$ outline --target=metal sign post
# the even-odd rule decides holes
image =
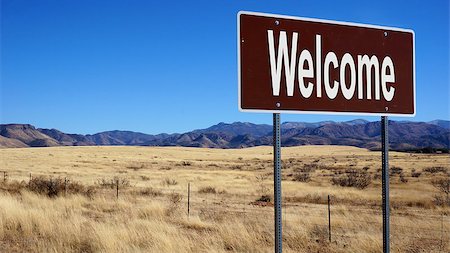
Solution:
[[[388,154],[389,150],[388,135],[388,116],[381,116],[381,125],[382,159],[382,204],[383,226],[383,253],[390,253],[390,243],[389,236],[390,234],[389,225],[389,169]]]
[[[281,142],[280,119],[280,113],[273,113],[273,129],[274,165],[274,209],[275,239],[275,253],[282,253],[282,214],[281,191]]]

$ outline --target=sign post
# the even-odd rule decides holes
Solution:
[[[238,100],[239,110],[243,112],[258,112],[273,113],[274,181],[275,252],[282,253],[281,163],[280,152],[281,143],[280,122],[280,113],[300,113],[319,114],[381,116],[382,160],[383,252],[389,253],[389,177],[388,154],[388,116],[414,116],[416,111],[415,94],[415,70],[414,31],[407,29],[278,15],[242,11],[237,14],[238,34]]]
[[[274,166],[274,209],[275,239],[275,253],[282,253],[282,221],[281,184],[281,141],[280,118],[280,113],[273,113],[273,130]]]
[[[389,200],[389,167],[388,154],[389,150],[388,133],[388,116],[381,116],[381,132],[382,154],[382,204],[383,226],[383,253],[390,253],[390,212],[389,207],[390,209]]]

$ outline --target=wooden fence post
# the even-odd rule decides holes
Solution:
[[[188,196],[187,207],[188,219],[190,216],[190,182],[188,182]]]
[[[65,176],[64,185],[64,195],[66,198],[67,194],[67,179]]]
[[[328,226],[329,238],[329,242],[331,242],[331,219],[330,204],[330,195],[328,195]]]
[[[116,197],[118,200],[119,196],[119,179],[116,179]]]

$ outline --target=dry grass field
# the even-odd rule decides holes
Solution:
[[[98,147],[71,147],[0,149],[0,171],[7,172],[0,175],[0,252],[273,252],[272,147],[260,147],[230,150],[171,147]],[[381,211],[381,153],[353,147],[333,146],[303,146],[282,149],[283,171],[283,252],[381,252],[382,238]],[[449,154],[415,154],[390,152],[391,178],[391,252],[450,252],[450,210],[447,193],[450,168]],[[327,195],[331,195],[331,243],[328,239]],[[187,213],[188,183],[191,185],[189,218]],[[119,186],[119,195],[117,199],[117,181]]]

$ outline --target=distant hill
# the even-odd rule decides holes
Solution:
[[[28,147],[28,145],[18,140],[9,138],[2,136],[0,136],[0,147],[8,147],[15,148],[24,147]]]
[[[98,145],[141,145],[145,143],[168,137],[169,135],[166,134],[152,135],[137,132],[127,131],[120,131],[116,130],[114,131],[108,131],[99,133],[92,135],[86,135],[86,138],[90,141]]]
[[[59,145],[68,146],[79,146],[92,145],[96,145],[96,142],[91,141],[89,138],[83,135],[75,134],[67,134],[55,129],[43,129],[39,128],[38,131],[54,139]]]
[[[443,128],[450,129],[450,121],[446,120],[434,120],[427,123],[435,125],[442,127]]]
[[[205,129],[195,130],[192,132],[197,133],[207,133],[218,132],[231,134],[236,135],[244,135],[249,134],[258,137],[266,135],[268,132],[272,131],[272,126],[264,124],[256,124],[245,122],[235,122],[230,124],[222,122],[218,124]]]
[[[210,127],[180,134],[164,134],[152,135],[129,131],[107,131],[91,135],[67,134],[55,129],[40,129],[28,124],[0,124],[0,147],[37,147],[91,145],[125,145],[148,146],[176,146],[222,148],[236,148],[266,145],[272,145],[272,125],[256,124],[245,122],[221,123]],[[313,123],[303,122],[285,122],[281,124],[283,146],[316,145],[347,145],[361,147],[373,150],[380,149],[380,122],[369,122],[365,120],[358,119],[345,122],[326,121]],[[429,122],[389,121],[389,139],[391,149],[400,150],[409,150],[429,148],[440,149],[448,149],[450,141],[450,121],[439,120]]]
[[[28,124],[9,124],[3,125],[3,123],[0,127],[0,135],[7,138],[12,139],[17,141],[14,143],[21,145],[19,142],[31,147],[50,146],[57,146],[61,144],[54,139],[47,135],[41,132],[33,126]]]

